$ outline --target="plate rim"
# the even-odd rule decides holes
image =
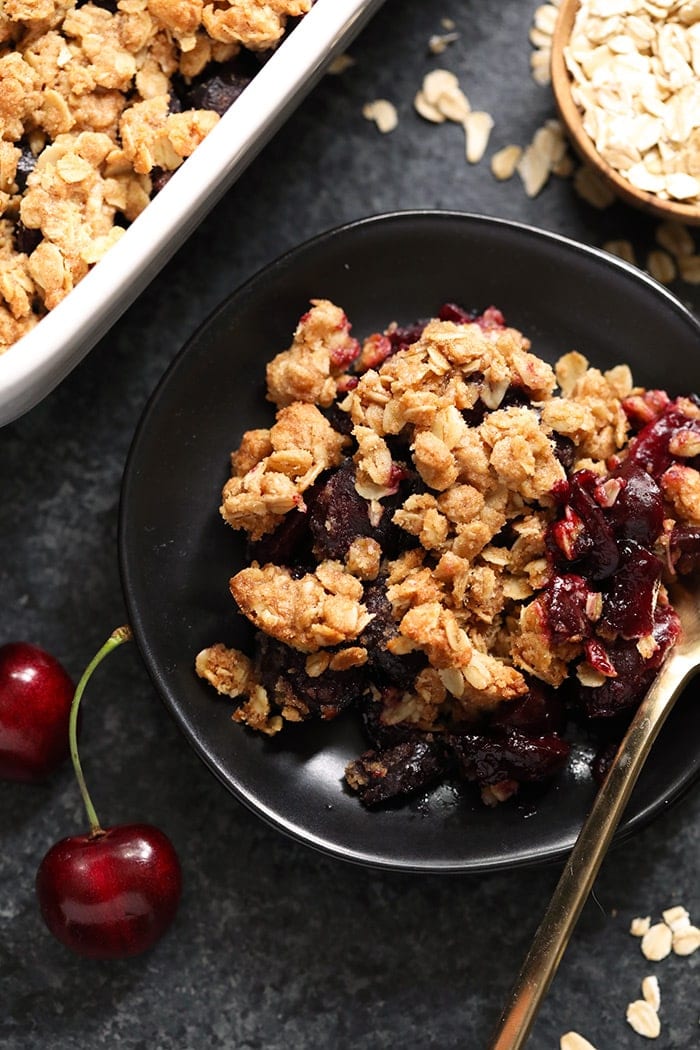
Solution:
[[[299,256],[318,249],[327,241],[370,227],[406,222],[441,221],[503,228],[563,247],[623,273],[637,283],[644,285],[678,314],[700,340],[700,321],[675,295],[645,272],[599,248],[585,244],[567,236],[522,222],[473,212],[422,208],[393,210],[356,219],[322,231],[262,265],[249,277],[231,291],[212,309],[179,349],[157,381],[143,407],[127,453],[120,489],[118,519],[118,563],[123,595],[136,644],[159,698],[197,756],[235,799],[268,825],[289,838],[327,856],[367,868],[417,874],[483,874],[555,863],[568,855],[573,844],[547,847],[538,851],[476,861],[447,859],[408,863],[342,846],[312,831],[303,830],[235,784],[199,739],[192,727],[181,717],[144,629],[133,587],[124,537],[128,527],[126,521],[130,487],[138,472],[135,466],[139,445],[163,392],[191,347],[228,307],[232,300],[242,296],[262,278],[269,279]],[[656,800],[625,821],[624,816],[615,834],[611,849],[622,843],[651,823],[656,817],[684,799],[700,778],[700,760],[698,767],[676,781],[672,791]]]

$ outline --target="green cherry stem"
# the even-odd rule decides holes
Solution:
[[[70,752],[74,770],[90,825],[90,836],[100,836],[103,832],[87,788],[79,756],[77,740],[77,722],[80,703],[86,686],[95,669],[109,653],[120,645],[132,639],[133,635],[131,629],[127,624],[114,630],[110,636],[86,667],[79,681],[72,701],[69,719],[69,734]]]

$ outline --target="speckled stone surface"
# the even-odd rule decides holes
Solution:
[[[480,878],[409,876],[365,870],[330,860],[278,835],[232,800],[199,762],[166,714],[133,647],[120,650],[97,675],[84,713],[83,756],[98,810],[107,824],[145,818],[167,830],[182,857],[186,891],[175,927],[150,955],[120,964],[88,964],[69,955],[44,931],[33,896],[34,869],[53,840],[84,828],[78,792],[67,768],[42,788],[3,785],[0,807],[0,1044],[7,1050],[118,1047],[122,1050],[336,1048],[482,1050],[557,877],[557,869],[519,871]],[[536,200],[528,201],[519,182],[496,183],[486,163],[467,167],[459,127],[427,125],[412,112],[412,99],[424,72],[440,64],[457,72],[474,108],[491,111],[496,123],[489,152],[511,142],[523,143],[553,110],[550,93],[530,80],[528,30],[535,2],[389,0],[351,50],[357,65],[340,77],[326,78],[151,286],[62,386],[33,411],[0,433],[0,639],[30,639],[55,653],[75,675],[124,615],[117,565],[116,532],[120,480],[130,439],[147,398],[178,348],[229,291],[285,249],[337,223],[396,208],[446,207],[517,219],[598,245],[610,237],[630,237],[643,257],[653,243],[655,223],[619,205],[600,213],[576,197],[569,182],[553,181]],[[628,931],[630,919],[683,901],[699,917],[700,792],[695,788],[684,800],[607,859],[531,1038],[531,1050],[557,1050],[561,1033],[576,1028],[600,1050],[633,1050],[646,1044],[624,1021],[625,1008],[647,973],[658,974],[662,999],[660,1050],[697,1048],[700,956],[648,964]],[[360,116],[363,102],[380,96],[395,100],[401,121],[395,132],[384,138]],[[439,60],[427,53],[427,41],[445,15],[456,21],[461,38]],[[698,291],[678,282],[674,291],[698,309]]]

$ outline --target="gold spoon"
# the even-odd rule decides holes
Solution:
[[[549,987],[643,765],[663,724],[685,686],[700,668],[700,619],[697,596],[678,583],[670,589],[670,598],[681,620],[682,630],[681,636],[640,706],[621,744],[570,855],[503,1012],[490,1050],[520,1050],[526,1043],[540,1005]]]

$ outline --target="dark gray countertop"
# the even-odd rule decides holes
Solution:
[[[116,964],[88,964],[71,956],[47,934],[37,913],[32,885],[37,864],[52,841],[85,827],[78,792],[68,768],[42,788],[3,785],[0,812],[0,974],[2,978],[1,1044],[8,1050],[98,1048],[277,1050],[310,1047],[481,1050],[557,878],[556,867],[473,878],[411,876],[365,870],[328,859],[278,835],[230,798],[194,755],[160,704],[134,648],[126,648],[97,674],[85,713],[82,751],[98,811],[108,824],[145,819],[167,830],[182,857],[186,892],[173,930],[147,957]],[[490,111],[496,122],[489,151],[511,142],[525,143],[552,109],[551,95],[530,80],[527,33],[535,2],[389,0],[352,49],[357,64],[341,77],[327,77],[150,287],[62,386],[32,412],[0,433],[1,639],[29,639],[55,653],[76,676],[113,627],[125,619],[117,566],[116,537],[119,485],[130,439],[146,400],[175,352],[222,298],[255,270],[292,245],[343,221],[394,208],[445,207],[517,219],[597,245],[612,237],[631,237],[642,254],[652,246],[655,223],[619,205],[600,213],[576,197],[570,183],[553,179],[538,199],[528,201],[518,180],[497,184],[486,164],[466,166],[460,128],[425,124],[412,111],[412,98],[425,71],[441,64],[456,71],[474,107]],[[698,1047],[699,956],[648,964],[627,932],[630,920],[680,902],[700,914],[697,872],[700,796],[698,789],[607,859],[531,1038],[532,1050],[557,1050],[561,1033],[576,1028],[600,1050],[627,1050],[647,1044],[626,1025],[624,1012],[647,972],[658,973],[662,991],[661,1049]],[[401,120],[395,132],[383,137],[360,116],[363,102],[381,96],[395,100]],[[427,53],[427,41],[445,15],[455,19],[461,38],[439,60]],[[676,293],[700,309],[698,291],[677,283]]]

